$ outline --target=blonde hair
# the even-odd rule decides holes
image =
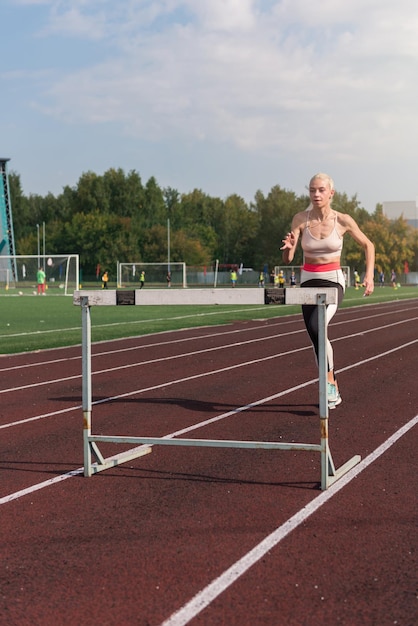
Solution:
[[[318,179],[326,181],[328,183],[331,190],[334,190],[334,182],[332,178],[328,175],[324,173],[317,173],[309,180],[311,184],[313,180]]]

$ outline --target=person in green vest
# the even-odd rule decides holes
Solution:
[[[230,273],[230,276],[232,287],[235,287],[237,280],[237,273],[235,269],[232,269]]]
[[[37,272],[37,294],[40,295],[46,295],[45,291],[46,285],[46,276],[43,267],[39,267],[38,271]]]
[[[145,282],[145,272],[143,271],[141,271],[140,276],[140,288],[141,290],[144,286]]]

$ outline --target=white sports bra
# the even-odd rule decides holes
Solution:
[[[340,256],[343,246],[343,239],[339,234],[336,227],[337,221],[337,214],[335,214],[335,218],[334,227],[330,235],[322,239],[315,238],[310,231],[309,227],[310,215],[310,210],[307,216],[306,225],[303,231],[301,241],[301,245],[305,255],[309,257],[334,258]]]

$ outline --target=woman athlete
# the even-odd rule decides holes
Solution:
[[[301,274],[301,287],[336,287],[338,291],[338,305],[328,305],[326,312],[326,326],[330,322],[343,298],[345,289],[345,280],[340,264],[340,260],[344,236],[347,232],[365,250],[366,270],[364,279],[365,297],[374,291],[374,272],[375,250],[374,245],[362,231],[351,216],[332,210],[331,203],[335,192],[333,180],[327,174],[319,173],[312,177],[309,186],[310,205],[306,210],[296,214],[292,221],[291,230],[282,241],[283,261],[287,264],[292,262],[299,239],[305,256]],[[335,374],[333,352],[331,344],[328,339],[326,348],[328,368],[328,406],[332,409],[342,403]],[[304,321],[318,359],[318,307],[314,305],[303,305],[302,310]]]

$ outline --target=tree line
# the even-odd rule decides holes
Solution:
[[[79,254],[84,276],[94,275],[97,266],[113,268],[117,262],[166,262],[168,257],[168,223],[170,227],[170,261],[183,261],[189,266],[210,265],[217,260],[222,264],[252,267],[257,270],[282,264],[280,248],[282,236],[289,231],[293,215],[308,206],[310,198],[274,185],[267,195],[257,191],[252,202],[248,203],[236,193],[224,199],[210,196],[199,189],[184,194],[170,187],[162,188],[154,177],[143,183],[137,171],[126,173],[121,169],[110,169],[100,176],[92,172],[83,173],[74,187],[66,186],[58,197],[49,192],[46,196],[23,193],[19,173],[9,173],[9,185],[13,216],[16,255],[36,254],[38,249],[38,225],[45,223],[45,254]],[[404,218],[389,220],[383,213],[382,206],[378,204],[372,215],[361,207],[356,196],[350,198],[344,193],[335,192],[332,208],[351,215],[376,246],[376,270],[388,274],[393,267],[398,274],[403,272],[407,262],[410,271],[418,271],[418,231],[407,224]],[[343,245],[342,264],[364,271],[364,251],[348,236]],[[302,264],[302,253],[299,248],[294,261],[295,266]]]

